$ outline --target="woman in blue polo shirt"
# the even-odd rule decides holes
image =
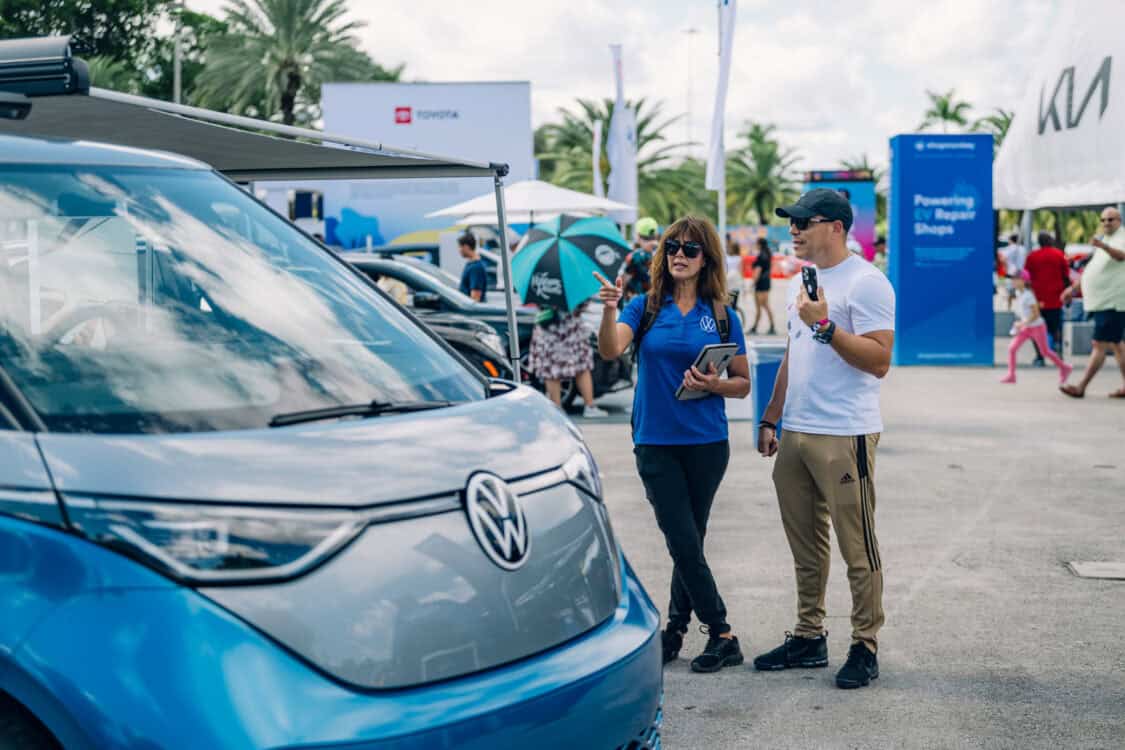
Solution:
[[[633,407],[634,449],[638,470],[674,563],[667,626],[662,635],[664,663],[677,659],[693,610],[709,635],[706,649],[690,663],[695,672],[712,672],[743,662],[738,642],[726,620],[726,609],[704,554],[704,538],[712,503],[729,461],[729,447],[724,398],[745,398],[751,389],[743,330],[732,308],[728,306],[722,245],[714,226],[705,219],[688,216],[668,226],[653,257],[650,292],[632,299],[616,318],[622,294],[622,279],[612,284],[599,275],[604,312],[599,331],[599,352],[607,361],[616,358],[637,338],[638,378]],[[738,349],[725,378],[713,372],[702,373],[692,366],[703,345],[719,343],[724,326]],[[680,386],[712,394],[693,400],[676,400],[675,393]]]

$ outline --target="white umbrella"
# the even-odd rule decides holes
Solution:
[[[506,217],[509,222],[522,220],[532,223],[545,217],[562,213],[581,214],[603,214],[611,211],[628,210],[636,207],[615,201],[560,187],[539,180],[529,180],[510,184],[504,188]],[[473,199],[427,214],[427,218],[438,217],[457,217],[463,224],[465,217],[471,217],[478,223],[497,223],[496,196],[491,192]]]

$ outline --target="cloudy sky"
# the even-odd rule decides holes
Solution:
[[[886,163],[887,139],[895,133],[913,131],[927,106],[926,90],[944,91],[952,88],[982,116],[996,107],[1014,109],[1027,83],[1028,69],[1047,40],[1061,0],[932,0],[918,4],[896,0],[773,0],[740,0],[726,121],[728,148],[748,119],[777,124],[783,142],[802,154],[801,169],[832,168],[842,159],[866,154],[875,163]],[[668,115],[691,114],[670,129],[675,141],[707,141],[717,70],[717,14],[715,0],[470,0],[351,0],[352,15],[367,24],[360,34],[362,46],[381,64],[406,63],[405,80],[451,81],[531,80],[534,125],[539,126],[576,98],[613,96],[610,43],[624,45],[626,97],[661,100]],[[221,16],[224,0],[186,0],[189,7]]]

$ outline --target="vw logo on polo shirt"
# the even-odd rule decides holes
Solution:
[[[711,333],[715,332],[717,327],[716,322],[711,316],[705,315],[700,318],[700,327],[704,332]]]
[[[466,490],[466,513],[475,537],[489,559],[503,569],[513,571],[521,567],[527,560],[531,544],[526,518],[519,498],[506,482],[496,475],[486,472],[479,472],[470,477]]]

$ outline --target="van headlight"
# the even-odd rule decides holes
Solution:
[[[564,463],[562,469],[568,480],[600,501],[602,500],[602,484],[596,463],[592,455],[584,444],[580,444],[580,449]]]
[[[367,523],[356,513],[336,510],[328,511],[246,507],[67,497],[66,502],[71,525],[93,541],[138,559],[185,583],[210,585],[275,581],[296,577],[332,556],[361,532]]]
[[[505,357],[504,343],[500,336],[495,332],[477,331],[474,335],[477,340],[492,350],[501,357]]]

